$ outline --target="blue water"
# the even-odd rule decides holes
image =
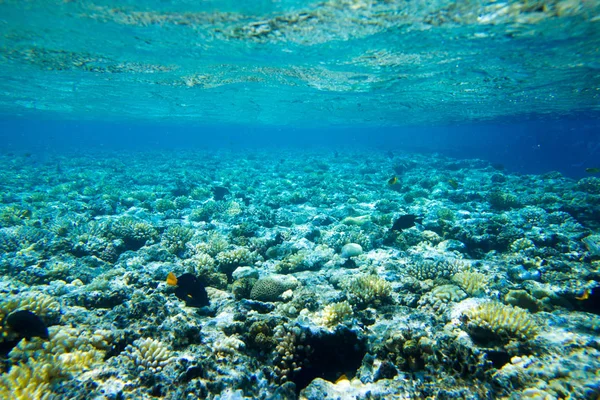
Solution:
[[[0,0],[0,397],[15,396],[16,387],[37,400],[40,391],[78,398],[293,398],[305,389],[306,398],[362,398],[372,393],[374,398],[598,398],[599,354],[598,305],[600,249],[600,1],[303,0]],[[210,307],[201,311],[187,307],[166,277],[192,273],[209,289]],[[51,335],[36,335],[26,348],[8,318],[21,307],[35,311]],[[254,284],[276,271],[297,277],[299,285],[275,296],[253,297]],[[503,303],[497,330],[477,326],[475,309],[485,302]],[[324,318],[333,303],[350,309],[346,319]],[[374,279],[373,299],[361,300],[361,279]],[[470,291],[459,272],[475,272],[479,290]],[[515,318],[537,327],[525,334],[510,324]],[[81,347],[93,354],[78,366]],[[350,243],[357,253],[351,257],[340,250]],[[46,364],[54,364],[61,374],[47,375]],[[356,376],[354,395],[345,383]],[[148,343],[164,350],[143,352]],[[31,372],[35,379],[12,379]],[[100,339],[90,337],[101,326]]]
[[[153,123],[149,120],[135,123],[113,122],[12,119],[0,120],[0,148],[4,153],[25,152],[43,157],[45,153],[67,150],[95,150],[136,149],[141,150],[222,148],[226,149],[265,148],[294,148],[303,149],[326,148],[336,151],[365,148],[378,149],[383,153],[435,153],[458,158],[478,158],[503,165],[508,171],[526,174],[538,174],[557,171],[571,178],[580,178],[588,175],[584,169],[600,166],[600,121],[587,115],[582,117],[502,123],[500,118],[492,123],[488,122],[432,126],[381,127],[335,127],[305,128],[290,126],[224,125]]]

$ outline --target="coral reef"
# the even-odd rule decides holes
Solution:
[[[392,161],[380,152],[306,150],[302,156],[283,150],[279,159],[262,150],[222,152],[189,149],[174,157],[157,152],[146,156],[110,154],[49,155],[62,174],[44,165],[22,163],[19,180],[3,172],[5,190],[0,198],[0,345],[9,348],[0,370],[0,397],[9,399],[48,398],[321,398],[351,394],[359,397],[404,398],[568,398],[597,398],[600,323],[597,317],[599,204],[594,179],[573,180],[557,175],[539,176],[515,175],[480,160],[455,160],[438,155],[395,157]],[[31,338],[11,343],[6,317],[19,309],[33,312],[48,327],[49,339]],[[191,276],[206,289],[209,306],[191,308],[174,293],[183,291],[165,281],[170,274]],[[15,163],[2,154],[0,163],[7,172]],[[398,218],[408,215],[411,223],[401,227]],[[398,184],[386,183],[396,173]],[[214,188],[227,188],[223,196]]]

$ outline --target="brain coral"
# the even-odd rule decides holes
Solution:
[[[250,295],[251,299],[261,301],[272,302],[280,300],[280,296],[286,291],[294,288],[298,285],[298,281],[293,276],[277,275],[272,275],[267,277],[259,279],[252,288]]]

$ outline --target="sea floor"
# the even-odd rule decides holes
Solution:
[[[247,398],[272,399],[399,399],[432,398],[588,399],[600,396],[600,179],[592,176],[576,181],[552,172],[542,175],[518,175],[482,160],[458,160],[436,155],[396,154],[365,150],[306,150],[301,149],[134,152],[79,152],[71,154],[5,154],[0,157],[0,319],[5,321],[0,330],[4,361],[0,367],[0,398],[144,399]],[[49,339],[32,336],[10,346],[7,337],[15,332],[7,317],[22,309],[33,312],[48,327]]]

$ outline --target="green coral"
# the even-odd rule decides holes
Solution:
[[[189,208],[191,204],[191,200],[187,197],[183,196],[179,196],[177,197],[176,197],[174,202],[176,209],[181,210],[187,208]]]
[[[164,213],[164,212],[177,209],[175,202],[169,199],[161,198],[162,199],[157,199],[154,204],[154,207],[157,212]]]
[[[596,177],[587,177],[578,181],[576,187],[580,190],[587,193],[594,194],[600,194],[600,178]]]
[[[422,281],[429,279],[450,278],[464,267],[465,263],[458,259],[446,259],[440,260],[422,259],[418,259],[406,268],[406,272],[412,277]]]
[[[212,219],[214,215],[220,211],[220,206],[217,202],[213,200],[209,200],[201,206],[193,209],[190,214],[189,217],[190,220],[196,222],[208,222]]]
[[[213,257],[217,256],[220,253],[225,251],[228,247],[229,243],[225,237],[219,233],[215,231],[211,232],[204,238],[204,242],[197,243],[192,246],[196,253],[203,252],[208,254]]]
[[[111,235],[124,241],[126,248],[136,250],[145,245],[147,242],[152,241],[158,236],[157,230],[150,224],[148,222],[135,220],[134,218],[128,217],[123,217],[111,223],[109,228]]]
[[[186,244],[190,241],[194,234],[193,230],[185,226],[179,225],[175,225],[170,227],[163,233],[162,238],[162,243],[171,253],[178,254],[184,252],[186,249]]]
[[[250,299],[268,302],[273,302],[281,300],[281,295],[288,290],[293,289],[299,284],[295,278],[282,275],[272,275],[261,279],[260,279],[255,282],[250,293]]]
[[[507,210],[512,208],[516,208],[520,206],[518,199],[514,194],[500,191],[494,191],[489,194],[487,199],[491,206],[496,209],[501,210]]]
[[[12,205],[2,208],[0,211],[0,227],[9,227],[17,225],[21,225],[25,223],[25,221],[31,218],[32,214],[30,209]]]
[[[254,261],[255,255],[247,248],[243,247],[239,247],[232,250],[222,252],[217,255],[216,259],[219,264],[219,269],[223,272],[229,275],[234,271],[237,267],[250,264]]]

